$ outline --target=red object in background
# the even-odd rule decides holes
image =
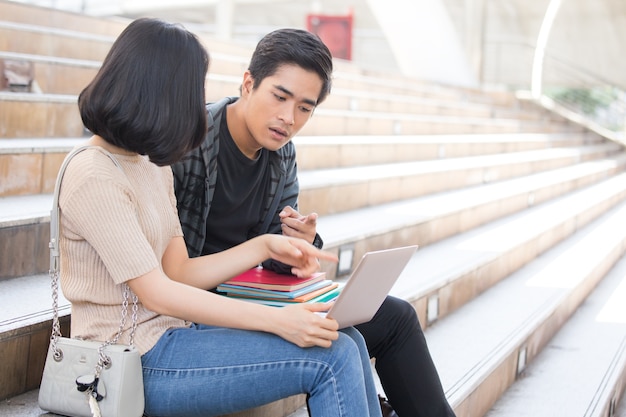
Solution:
[[[310,14],[307,17],[307,30],[319,36],[324,43],[329,49],[333,57],[349,60],[352,60],[352,34],[353,18],[352,14],[344,16],[337,16]]]

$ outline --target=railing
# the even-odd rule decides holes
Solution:
[[[542,87],[543,95],[549,98],[556,104],[568,110],[576,113],[623,138],[626,127],[626,88],[604,79],[579,68],[574,64],[553,56],[546,55],[544,59],[544,81]]]
[[[609,138],[626,144],[626,87],[618,82],[609,80],[588,70],[581,69],[580,65],[562,58],[552,51],[547,51],[543,57],[541,80],[541,97],[537,101],[545,107],[594,130]],[[534,99],[531,93],[532,75],[532,66],[535,46],[530,43],[508,39],[488,42],[484,46],[485,61],[482,70],[482,82],[486,85],[495,85],[518,91],[518,96],[527,99]]]

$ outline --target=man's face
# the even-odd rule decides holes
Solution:
[[[271,76],[267,77],[259,84],[257,88],[253,88],[254,80],[247,72],[242,85],[242,97],[247,100],[245,119],[251,142],[249,145],[258,149],[263,148],[274,151],[280,148],[290,141],[292,137],[298,133],[312,115],[322,88],[323,82],[315,72],[308,71],[296,65],[287,64],[282,66]]]

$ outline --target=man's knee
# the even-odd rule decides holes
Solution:
[[[402,299],[390,296],[388,296],[383,303],[381,309],[386,311],[379,311],[385,316],[387,320],[391,320],[399,324],[403,323],[404,325],[421,327],[419,321],[416,311],[410,303]]]

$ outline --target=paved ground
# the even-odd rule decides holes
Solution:
[[[44,417],[42,416],[50,417],[57,416],[54,414],[44,412],[38,407],[37,402],[38,391],[34,390],[2,402],[0,404],[0,416],[5,417]]]

